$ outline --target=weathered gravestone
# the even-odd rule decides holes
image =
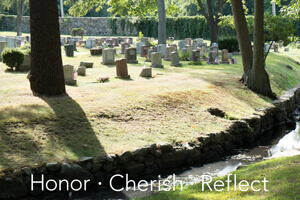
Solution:
[[[73,45],[66,44],[64,47],[65,51],[65,55],[68,57],[73,57],[74,55],[74,49]]]
[[[16,71],[24,71],[22,72],[26,71],[29,71],[31,67],[31,55],[24,55],[24,60],[22,64],[16,68]]]
[[[209,54],[209,61],[206,63],[210,64],[214,64],[215,58],[216,60],[217,55],[216,51],[210,51]]]
[[[150,40],[149,39],[148,37],[143,37],[142,39],[141,37],[141,42],[142,42],[146,45],[148,44],[146,43]]]
[[[216,55],[220,54],[218,52],[218,47],[216,46],[211,46],[210,49],[210,51],[214,51],[218,54]]]
[[[95,48],[91,48],[90,51],[90,52],[92,56],[95,55],[101,55],[102,53],[102,47],[93,47]]]
[[[237,58],[232,58],[232,62],[233,64],[237,64]]]
[[[77,51],[76,45],[76,41],[74,39],[70,39],[72,40],[69,40],[69,45],[73,45],[74,52],[75,51]]]
[[[151,58],[151,66],[149,67],[161,68],[165,67],[162,65],[162,54],[158,52],[154,52],[156,53],[152,53]]]
[[[70,85],[76,85],[77,82],[75,78],[74,77],[74,66],[70,65],[63,65],[63,70],[64,74],[65,84]]]
[[[128,43],[121,43],[121,54],[125,54],[125,49],[130,47],[130,44]]]
[[[137,52],[135,53],[140,54],[141,52],[141,46],[145,45],[145,43],[143,42],[139,42],[137,43],[136,44],[136,48]]]
[[[145,57],[147,55],[148,51],[150,48],[150,46],[146,45],[142,45],[141,47],[141,51],[140,55],[141,57]]]
[[[16,48],[17,47],[17,43],[16,39],[11,37],[7,37],[6,40],[8,44],[9,48]]]
[[[192,46],[194,51],[196,48],[197,50],[198,45],[197,44],[197,40],[193,40]]]
[[[128,75],[128,70],[126,58],[121,58],[117,60],[116,61],[116,78],[130,78],[130,75]]]
[[[204,38],[196,38],[197,44],[199,46],[202,44],[204,40],[202,39]]]
[[[156,51],[152,50],[154,49],[149,49],[147,53],[147,57],[146,61],[150,62],[151,60],[151,54]]]
[[[87,68],[93,68],[93,64],[95,63],[88,61],[81,61],[80,64],[80,66],[85,66]]]
[[[112,41],[113,42],[112,45],[115,46],[119,46],[119,43],[118,38],[113,38]]]
[[[196,49],[197,50],[193,50],[192,53],[192,61],[195,62],[196,62],[201,59],[200,56],[200,51]]]
[[[65,46],[66,42],[65,38],[63,37],[60,38],[61,46]]]
[[[142,70],[139,76],[144,77],[152,77],[152,68],[148,67],[144,67],[146,68],[142,68]]]
[[[90,37],[87,41],[86,39],[86,46],[85,47],[90,49],[91,48],[95,47],[96,45],[96,40],[94,39],[90,39]]]
[[[137,57],[136,48],[132,47],[128,48],[126,48],[125,51],[125,57],[127,61],[127,63],[138,63]]]
[[[163,57],[165,57],[166,45],[164,44],[161,44],[157,45],[157,52],[162,54],[160,55]]]
[[[192,45],[192,39],[190,38],[186,38],[185,40],[187,45]]]
[[[274,52],[279,52],[278,49],[279,45],[278,44],[274,44]]]
[[[107,49],[103,49],[102,52],[102,60],[101,64],[108,65],[116,64],[115,63],[115,53],[114,49],[110,48],[105,48]]]
[[[228,50],[224,49],[222,51],[222,61],[219,63],[224,64],[229,64],[228,57]]]
[[[185,48],[186,44],[186,41],[179,41],[178,44],[180,50],[183,50],[181,49]]]
[[[270,45],[268,44],[264,44],[264,52],[268,52]]]
[[[171,53],[177,50],[176,49],[174,46],[169,46],[167,47],[166,48],[165,56],[164,60],[169,61],[171,60]]]
[[[86,67],[84,66],[79,66],[77,70],[77,74],[80,76],[86,76]]]
[[[180,63],[179,62],[179,55],[177,51],[173,51],[171,54],[171,66],[173,66],[178,67],[183,65]]]

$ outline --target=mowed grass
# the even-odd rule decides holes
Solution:
[[[138,56],[139,64],[129,64],[128,69],[131,79],[115,79],[116,69],[114,65],[101,65],[102,56],[90,56],[87,49],[78,47],[78,53],[72,58],[63,56],[63,63],[78,67],[80,62],[85,60],[94,62],[94,67],[87,70],[87,77],[77,77],[78,86],[66,86],[68,96],[53,97],[33,96],[25,73],[15,72],[6,72],[6,65],[0,63],[0,166],[1,170],[29,165],[33,165],[56,160],[76,160],[83,156],[102,156],[106,153],[117,153],[154,143],[189,141],[207,132],[217,132],[227,127],[232,122],[227,118],[231,117],[237,119],[251,115],[257,107],[270,106],[271,100],[256,94],[239,82],[242,72],[241,56],[236,56],[238,60],[238,65],[208,65],[194,66],[182,61],[184,67],[171,67],[169,62],[163,61],[165,68],[161,69],[152,68],[153,78],[143,78],[139,75],[145,59]],[[270,74],[272,87],[278,93],[300,84],[300,66],[286,53],[275,54],[271,53],[267,61],[267,69]],[[226,112],[229,117],[223,118],[213,116],[206,110],[211,107],[216,107]],[[109,82],[100,83],[95,80],[102,76],[110,76]],[[297,50],[292,50],[294,56],[297,60]],[[292,70],[286,68],[287,63],[294,68]],[[120,58],[124,56],[117,53],[116,58]],[[146,62],[146,66],[150,66],[150,62]]]
[[[262,199],[287,200],[300,199],[300,184],[298,175],[300,174],[300,156],[294,156],[296,157],[291,157],[275,159],[264,161],[236,171],[230,177],[231,182],[228,192],[227,182],[224,182],[229,178],[226,176],[214,179],[209,185],[212,190],[211,192],[207,184],[196,184],[192,186],[184,187],[181,192],[179,187],[175,189],[175,192],[171,191],[167,192],[161,192],[147,198],[143,198],[143,200],[191,200],[214,200],[237,199],[251,200]],[[243,180],[246,180],[249,184],[249,190],[247,191],[240,191],[238,183]],[[217,187],[218,190],[224,189],[221,191],[216,191],[214,188],[214,184],[217,180],[219,186],[221,180],[224,184],[224,187]],[[253,185],[254,189],[259,191],[253,191],[250,187],[251,183],[256,180],[261,182],[260,183],[255,182]],[[236,175],[236,192],[233,185],[234,179],[234,175]],[[264,178],[268,181],[265,185],[262,182]],[[244,190],[246,190],[246,187],[240,187]]]

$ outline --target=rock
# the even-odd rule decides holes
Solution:
[[[131,161],[132,156],[132,152],[128,151],[126,151],[122,153],[118,158],[118,163],[122,164],[127,163],[130,159]]]
[[[23,167],[22,170],[25,174],[29,176],[30,174],[31,176],[32,172],[30,168],[28,167]]]
[[[16,199],[26,195],[28,191],[26,185],[20,178],[16,179],[9,178],[5,178],[0,180],[0,199]]]
[[[42,194],[42,192],[40,188],[36,186],[33,186],[33,190],[30,189],[29,192],[30,195],[34,196],[38,196]]]
[[[134,161],[132,161],[128,162],[125,166],[125,168],[129,174],[137,174],[139,173],[144,169],[145,165],[141,163],[138,163]]]
[[[149,167],[153,165],[155,161],[155,159],[152,155],[148,155],[148,157],[147,155],[144,162],[146,167]]]
[[[145,147],[143,148],[138,148],[133,152],[134,154],[134,156],[138,157],[142,157],[148,154],[150,150],[149,148]]]
[[[79,164],[84,164],[89,162],[93,162],[93,157],[82,157],[80,158],[79,159]]]
[[[226,113],[218,108],[210,108],[206,110],[212,115],[219,117],[224,118]]]
[[[162,151],[169,151],[173,149],[173,146],[172,145],[167,143],[162,143],[164,144],[160,144],[158,145]]]
[[[63,163],[61,167],[61,171],[60,173],[62,177],[62,178],[66,179],[70,181],[71,180],[77,179],[81,181],[88,180],[89,178],[90,182],[88,184],[88,185],[92,185],[94,181],[94,179],[93,175],[88,172],[88,171],[83,169],[80,165],[76,164],[73,164]]]
[[[155,153],[157,148],[157,144],[153,144],[149,146],[151,147],[149,148],[151,153],[154,154]]]
[[[60,170],[61,164],[58,162],[50,162],[52,163],[48,163],[47,162],[46,167],[49,172],[59,172]]]

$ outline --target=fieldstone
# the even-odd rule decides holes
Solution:
[[[16,199],[26,195],[28,191],[25,183],[20,178],[14,179],[10,178],[6,178],[4,179],[0,179],[0,199]]]
[[[173,146],[171,144],[165,143],[160,144],[158,145],[161,150],[164,151],[169,151],[173,149]]]
[[[80,64],[80,66],[85,66],[87,68],[93,68],[93,64],[95,63],[88,61],[81,61]]]
[[[60,171],[61,165],[59,162],[50,162],[52,163],[48,163],[47,162],[46,167],[49,172],[56,172]]]
[[[125,164],[125,168],[129,174],[137,174],[141,172],[142,172],[145,167],[146,166],[142,163],[140,163],[133,161],[131,161]]]
[[[86,67],[84,66],[79,66],[77,69],[77,74],[80,76],[86,76]]]
[[[152,77],[152,68],[148,67],[144,67],[146,68],[142,68],[142,70],[139,76],[144,77]]]
[[[122,153],[118,158],[118,163],[122,164],[126,163],[130,161],[132,157],[132,152],[128,151],[126,151]]]
[[[88,185],[92,185],[94,181],[94,179],[93,175],[86,170],[81,167],[81,166],[77,164],[73,164],[63,163],[61,167],[61,169],[60,173],[62,177],[62,178],[66,179],[70,181],[76,179],[80,180],[81,181],[88,180],[89,178],[90,182],[88,182]]]

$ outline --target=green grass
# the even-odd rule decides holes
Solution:
[[[78,47],[78,52],[86,52],[86,54],[79,54],[72,58],[63,56],[63,63],[79,66],[80,61],[85,60],[94,62],[94,67],[87,70],[87,77],[78,77],[78,86],[66,86],[68,96],[60,97],[41,97],[33,96],[25,73],[15,72],[6,72],[6,65],[0,63],[0,159],[0,171],[5,169],[38,164],[50,161],[67,159],[75,160],[83,156],[102,156],[106,153],[119,153],[149,144],[166,142],[172,143],[191,140],[206,132],[215,132],[225,129],[231,122],[229,118],[240,118],[248,116],[255,112],[255,108],[260,107],[270,106],[271,100],[256,94],[239,82],[242,72],[241,56],[236,56],[238,60],[238,65],[211,65],[193,66],[184,61],[182,67],[171,67],[169,62],[163,60],[164,69],[153,69],[153,79],[138,77],[145,59],[138,56],[139,64],[129,64],[128,69],[132,79],[126,80],[114,78],[116,74],[115,66],[106,66],[99,64],[102,60],[101,56],[90,56],[87,49]],[[267,61],[267,69],[270,74],[273,90],[279,94],[283,91],[300,84],[300,67],[292,58],[299,59],[299,50],[293,50],[289,53],[270,54]],[[226,118],[215,117],[205,110],[211,107],[216,107],[226,112]],[[101,76],[109,76],[111,81],[104,83],[99,83],[95,80]],[[287,64],[292,66],[293,70],[285,68]],[[120,58],[124,56],[117,53],[116,58]],[[149,61],[145,65],[150,66]]]
[[[296,157],[291,157],[275,159],[270,160],[251,165],[245,168],[243,168],[232,173],[230,186],[228,192],[227,183],[227,176],[214,179],[209,185],[212,189],[211,192],[206,183],[203,188],[201,183],[190,186],[184,187],[181,192],[179,187],[175,189],[175,192],[171,191],[167,192],[159,192],[148,198],[143,198],[143,200],[207,200],[243,199],[248,200],[264,199],[285,200],[300,199],[300,190],[299,192],[300,184],[299,180],[300,168],[299,169],[300,161],[300,156],[294,156]],[[253,191],[251,188],[247,191],[240,191],[238,184],[241,180],[245,180],[250,184],[255,180],[262,181],[264,178],[268,181],[265,186],[262,182],[254,184],[254,189],[256,190],[260,189],[260,191]],[[215,182],[220,180],[225,183],[225,187],[220,187],[216,189],[224,188],[224,191],[217,191],[213,188]],[[237,189],[235,190],[233,184],[233,176],[236,174]]]

